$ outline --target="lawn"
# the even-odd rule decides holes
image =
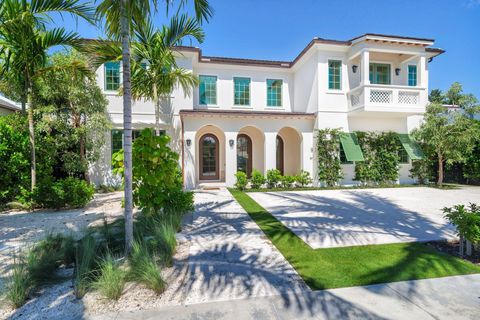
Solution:
[[[277,248],[296,270],[308,285],[314,290],[365,285],[398,281],[441,277],[465,274],[480,273],[480,267],[450,255],[441,253],[422,243],[404,243],[380,245],[357,246],[336,248],[317,249],[315,250],[310,247],[244,192],[231,189],[230,191],[234,197],[258,225]]]

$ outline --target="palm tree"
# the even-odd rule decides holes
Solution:
[[[5,0],[0,3],[0,82],[13,81],[18,84],[12,86],[22,88],[21,97],[22,109],[25,114],[26,105],[29,105],[28,112],[29,134],[31,153],[31,188],[34,189],[36,184],[36,168],[34,122],[33,117],[34,106],[32,97],[35,79],[40,76],[48,69],[53,67],[47,67],[48,50],[57,46],[67,46],[76,47],[80,45],[80,40],[77,33],[67,31],[63,28],[57,28],[47,29],[47,24],[51,19],[51,13],[69,14],[82,18],[92,23],[94,22],[94,10],[87,5],[76,0],[33,0],[29,2],[21,0]]]
[[[193,38],[200,43],[204,41],[204,34],[197,21],[186,16],[185,14],[179,17],[176,16],[171,19],[169,27],[163,26],[162,30],[154,30],[152,26],[148,24],[138,31],[138,41],[133,44],[132,49],[132,94],[134,99],[138,100],[143,98],[153,101],[155,108],[155,125],[157,136],[160,132],[159,124],[160,122],[160,114],[170,114],[171,110],[160,110],[162,101],[170,102],[170,96],[176,86],[180,86],[183,90],[185,95],[189,96],[193,88],[198,85],[198,78],[191,72],[178,66],[175,59],[175,55],[174,46],[181,45],[185,38]]]
[[[133,31],[150,19],[152,15],[152,5],[156,11],[159,1],[157,0],[102,0],[97,8],[97,13],[102,19],[104,17],[107,35],[117,41],[121,42],[122,53],[123,91],[123,115],[124,137],[124,201],[125,214],[125,254],[129,253],[133,243],[133,204],[132,181],[132,124],[131,120],[132,116],[131,104],[132,98],[131,88],[130,45],[132,38]],[[196,16],[199,21],[206,20],[214,13],[209,5],[208,0],[193,0]],[[174,0],[165,0],[167,12],[174,3]],[[185,6],[188,0],[180,0],[178,10]]]

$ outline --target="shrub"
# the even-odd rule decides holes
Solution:
[[[251,181],[251,187],[254,189],[258,189],[262,187],[264,185],[266,180],[263,174],[259,171],[255,169],[252,172],[251,178],[250,183]]]
[[[181,189],[176,190],[172,190],[169,198],[165,202],[164,213],[171,213],[181,217],[184,214],[194,209],[193,205],[194,193],[189,191],[184,191]]]
[[[299,186],[304,187],[305,187],[311,184],[312,182],[312,180],[309,172],[302,170],[301,171],[298,175],[295,176],[295,181]]]
[[[121,267],[115,260],[109,252],[100,263],[100,275],[93,285],[98,290],[99,290],[102,295],[109,299],[114,300],[118,300],[120,297],[122,295],[125,283],[125,271]]]
[[[236,180],[235,187],[240,190],[245,190],[248,182],[246,173],[242,172],[243,171],[239,171],[235,174]]]
[[[343,178],[343,174],[339,155],[340,153],[340,129],[323,129],[325,130],[318,130],[316,139],[317,143],[317,160],[318,176],[319,180],[329,186],[334,186],[340,180]]]
[[[280,181],[282,176],[280,171],[277,169],[271,169],[266,171],[266,182],[269,188],[273,188],[277,187],[277,186]]]
[[[429,160],[425,159],[421,160],[418,160],[412,161],[412,167],[410,170],[410,177],[416,180],[418,184],[426,184],[433,179],[434,179],[434,173],[432,169],[432,166]]]
[[[145,245],[139,242],[134,242],[132,247],[132,251],[130,257],[130,276],[132,280],[137,281],[144,284],[150,289],[154,291],[158,294],[164,291],[165,287],[165,283],[162,277],[159,269],[157,265],[154,257]]]
[[[465,205],[456,205],[452,207],[448,208],[444,208],[443,211],[447,220],[455,226],[460,237],[468,240],[473,243],[480,243],[480,206],[476,204],[471,203],[467,208]]]
[[[34,287],[34,282],[28,270],[26,263],[23,261],[19,261],[18,263],[14,263],[11,273],[7,281],[5,297],[6,299],[13,307],[18,308],[24,305]]]
[[[88,289],[93,279],[93,269],[95,260],[96,246],[96,242],[94,236],[88,235],[82,239],[77,248],[75,258],[74,285],[74,292],[77,298],[83,297]]]
[[[282,188],[289,189],[287,188],[292,188],[295,181],[295,176],[285,175],[280,178],[280,181]]]
[[[71,177],[53,182],[51,178],[46,178],[39,182],[33,193],[33,199],[36,205],[40,207],[60,209],[66,207],[76,208],[85,206],[93,197],[94,191],[94,187],[83,180]]]

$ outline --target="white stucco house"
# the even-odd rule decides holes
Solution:
[[[21,111],[21,106],[17,103],[1,95],[0,96],[0,116],[5,115],[7,115],[16,112]]]
[[[204,56],[198,47],[178,47],[177,64],[199,76],[200,86],[188,97],[179,89],[173,91],[170,104],[162,107],[162,129],[172,137],[172,146],[180,153],[185,188],[195,188],[204,183],[214,183],[232,186],[235,182],[235,173],[239,170],[250,173],[253,168],[263,172],[276,167],[286,174],[296,174],[301,170],[306,170],[316,177],[315,130],[327,128],[341,128],[344,132],[365,131],[393,131],[406,134],[419,125],[428,102],[428,66],[432,59],[445,51],[432,47],[434,40],[410,37],[373,34],[367,34],[345,41],[315,38],[291,61],[276,61]],[[115,129],[109,134],[104,156],[92,170],[94,182],[108,184],[112,177],[110,172],[111,154],[122,147],[122,99],[117,92],[121,79],[120,64],[108,63],[97,70],[98,81],[109,101],[108,111]],[[133,105],[133,128],[138,130],[155,124],[154,105],[148,101],[135,101]],[[348,150],[343,150],[344,184],[354,184],[354,164]],[[412,182],[409,176],[411,161],[407,155],[401,165],[399,183]]]

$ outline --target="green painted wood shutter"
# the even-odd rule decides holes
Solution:
[[[407,134],[398,134],[398,137],[403,147],[408,154],[411,159],[414,160],[419,160],[424,158],[424,154],[420,147],[418,143],[411,139],[409,135]]]
[[[343,147],[345,154],[346,157],[348,161],[364,161],[364,159],[362,151],[359,145],[358,140],[355,133],[341,133],[340,136],[340,141]]]

